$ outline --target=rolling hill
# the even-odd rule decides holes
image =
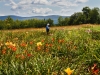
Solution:
[[[21,20],[34,19],[34,18],[41,19],[49,19],[49,18],[53,20],[55,24],[56,22],[57,24],[58,18],[61,16],[59,15],[54,15],[42,16],[34,16],[28,17],[24,17],[13,15],[8,15],[6,16],[0,16],[0,20],[4,20],[9,16],[14,20],[18,20],[16,19]],[[62,16],[63,18],[68,17],[70,16]]]

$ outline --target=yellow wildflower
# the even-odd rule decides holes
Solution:
[[[72,74],[74,70],[72,70],[69,68],[68,68],[64,70],[68,75],[71,75]]]
[[[9,42],[6,42],[5,45],[9,45]]]
[[[37,46],[42,46],[42,44],[43,43],[39,42],[38,41]]]
[[[11,45],[15,46],[17,45],[13,44]]]
[[[13,43],[11,42],[9,42],[9,45],[13,45]]]
[[[8,45],[17,46],[11,42],[6,42],[5,45],[8,46]]]

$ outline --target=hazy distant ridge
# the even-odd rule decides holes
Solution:
[[[55,15],[43,16],[34,16],[28,17],[24,17],[13,15],[8,15],[6,16],[0,16],[0,20],[4,20],[9,16],[14,20],[18,20],[16,19],[20,20],[24,20],[36,18],[39,19],[49,19],[49,18],[55,21],[53,22],[56,23],[57,23],[57,21],[60,16],[59,15]],[[66,18],[64,17],[70,17],[68,16],[62,16],[62,17]]]

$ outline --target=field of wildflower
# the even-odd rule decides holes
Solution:
[[[46,36],[46,32],[41,30],[42,31],[15,31],[17,32],[9,31],[0,31],[0,71],[0,75],[100,75],[100,39],[99,28],[97,31],[95,28],[91,27],[81,27],[83,28],[67,30],[68,29],[58,29],[50,30],[50,34]]]

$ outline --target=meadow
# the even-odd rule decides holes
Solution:
[[[63,27],[51,27],[49,36],[48,34],[47,36],[44,28],[40,29],[28,29],[10,30],[1,30],[0,33],[0,75],[100,75],[100,31],[99,25],[82,25],[80,26],[75,26],[67,27],[69,26]]]

